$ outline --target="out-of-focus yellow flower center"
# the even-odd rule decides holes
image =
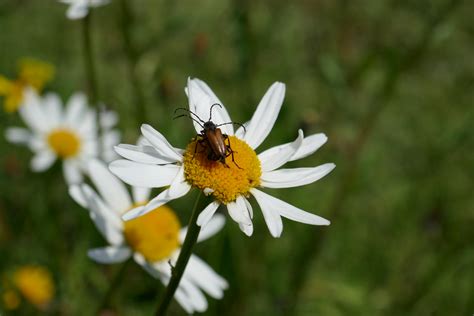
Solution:
[[[64,128],[54,129],[48,136],[47,139],[48,143],[52,149],[59,157],[64,159],[72,157],[76,155],[79,151],[81,145],[79,137],[72,131],[68,129]]]
[[[19,61],[19,79],[27,85],[31,86],[38,91],[41,91],[46,83],[50,81],[54,76],[55,71],[54,66],[48,63],[33,59],[29,58],[25,58]]]
[[[184,170],[186,180],[192,185],[197,187],[202,190],[209,188],[212,192],[213,197],[219,201],[225,204],[236,200],[239,195],[243,195],[247,196],[251,188],[256,187],[260,184],[261,170],[260,162],[254,150],[248,144],[234,136],[229,136],[229,141],[231,149],[233,153],[235,164],[232,160],[231,154],[225,160],[226,165],[219,161],[208,160],[209,148],[199,143],[197,139],[193,139],[187,146],[184,156]]]
[[[150,262],[156,262],[168,258],[180,245],[179,237],[180,225],[179,220],[173,211],[168,206],[162,206],[144,215],[128,221],[124,222],[124,232],[127,242],[135,251],[140,253]],[[134,207],[140,206],[136,204]]]
[[[0,76],[0,96],[5,96],[4,107],[5,111],[9,113],[15,112],[21,105],[23,98],[23,90],[28,86],[33,87],[38,93],[43,89],[45,84],[53,78],[55,70],[53,66],[47,63],[32,59],[22,59],[19,64],[19,72],[18,79],[14,80],[10,80],[3,76]]]
[[[38,266],[24,266],[15,271],[13,278],[13,282],[15,286],[24,297],[32,304],[39,308],[43,308],[50,303],[54,295],[54,285],[51,274],[45,268]]]

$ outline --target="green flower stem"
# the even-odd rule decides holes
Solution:
[[[97,116],[97,133],[98,139],[101,139],[102,132],[101,127],[100,121],[101,111],[98,100],[99,100],[98,91],[95,63],[94,62],[94,57],[92,45],[91,32],[91,18],[92,12],[90,11],[82,20],[82,28],[83,34],[82,34],[84,54],[85,71],[88,95],[90,104],[91,104],[96,108]],[[102,151],[102,146],[100,140],[98,143],[99,145],[98,152],[101,153]]]
[[[199,213],[198,207],[200,198],[202,194],[200,190],[196,199],[190,220],[188,226],[188,230],[177,261],[175,266],[172,269],[172,275],[169,283],[161,299],[155,315],[160,316],[166,315],[167,311],[179,284],[191,254],[193,248],[196,243],[201,227],[196,224]]]

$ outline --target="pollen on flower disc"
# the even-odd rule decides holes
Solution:
[[[260,184],[261,170],[260,162],[254,150],[248,144],[234,136],[229,136],[229,142],[233,153],[235,164],[232,160],[232,154],[225,159],[225,164],[219,161],[208,160],[209,148],[204,145],[199,143],[198,139],[193,139],[187,146],[184,156],[184,171],[186,180],[192,185],[202,190],[212,190],[212,196],[217,200],[225,204],[235,201],[239,195],[248,195],[251,188],[256,187]]]
[[[141,253],[149,262],[154,262],[168,258],[180,245],[179,238],[180,224],[179,220],[173,211],[168,206],[162,206],[144,215],[128,221],[124,222],[124,232],[127,243],[132,247],[134,251]]]
[[[47,139],[48,143],[51,148],[56,154],[58,156],[63,159],[73,157],[78,153],[81,145],[79,137],[72,131],[68,129],[63,128],[53,130],[48,136]]]

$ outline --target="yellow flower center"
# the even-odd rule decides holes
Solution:
[[[11,310],[13,310],[19,307],[20,303],[20,298],[16,292],[12,290],[8,290],[4,292],[2,296],[4,305],[6,309]]]
[[[180,245],[179,237],[180,225],[179,220],[173,211],[168,206],[162,206],[144,215],[128,221],[124,222],[124,232],[127,242],[133,250],[140,253],[150,262],[156,262],[168,258]],[[140,205],[135,205],[135,207]]]
[[[59,157],[64,159],[72,157],[76,155],[79,151],[81,143],[79,137],[75,133],[68,129],[64,128],[54,129],[48,136],[47,139],[48,143],[52,149]]]
[[[199,139],[193,139],[187,146],[184,156],[184,170],[186,180],[192,185],[197,187],[202,190],[206,189],[210,189],[214,198],[225,204],[235,201],[239,195],[243,195],[247,196],[250,189],[256,187],[260,184],[261,171],[260,162],[254,150],[248,144],[234,136],[229,136],[225,143],[230,145],[234,161],[232,161],[232,154],[225,158],[225,164],[219,161],[214,161],[207,158],[211,149],[204,145],[204,143],[199,143]]]
[[[32,304],[39,308],[44,308],[52,300],[54,293],[54,285],[50,272],[44,268],[37,266],[25,266],[16,270],[13,276],[13,282],[23,296]]]
[[[37,60],[29,58],[25,58],[20,61],[19,66],[19,77],[25,84],[30,86],[34,88],[38,91],[41,91],[46,83],[50,81],[54,76],[55,70],[53,65]]]

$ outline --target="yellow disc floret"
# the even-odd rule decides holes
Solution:
[[[144,215],[128,221],[124,222],[124,232],[127,242],[133,250],[140,253],[150,262],[154,262],[168,258],[180,245],[179,239],[180,223],[174,212],[168,206],[162,206]]]
[[[198,139],[194,139],[188,144],[184,157],[184,168],[186,180],[192,185],[197,187],[202,190],[209,189],[215,199],[225,204],[235,201],[239,195],[243,195],[247,196],[251,188],[256,187],[260,184],[261,171],[260,162],[254,150],[248,144],[234,136],[229,136],[225,143],[230,146],[224,163],[220,161],[214,161],[209,159],[209,155],[210,147]],[[232,151],[234,162],[232,159]]]
[[[23,296],[31,303],[40,309],[46,307],[52,299],[54,295],[54,285],[51,274],[45,268],[38,266],[24,266],[15,271],[13,278],[13,282],[15,286]]]
[[[68,129],[64,128],[60,128],[54,130],[48,135],[47,140],[51,148],[59,157],[64,159],[73,157],[78,154],[81,145],[79,137],[72,131]]]

